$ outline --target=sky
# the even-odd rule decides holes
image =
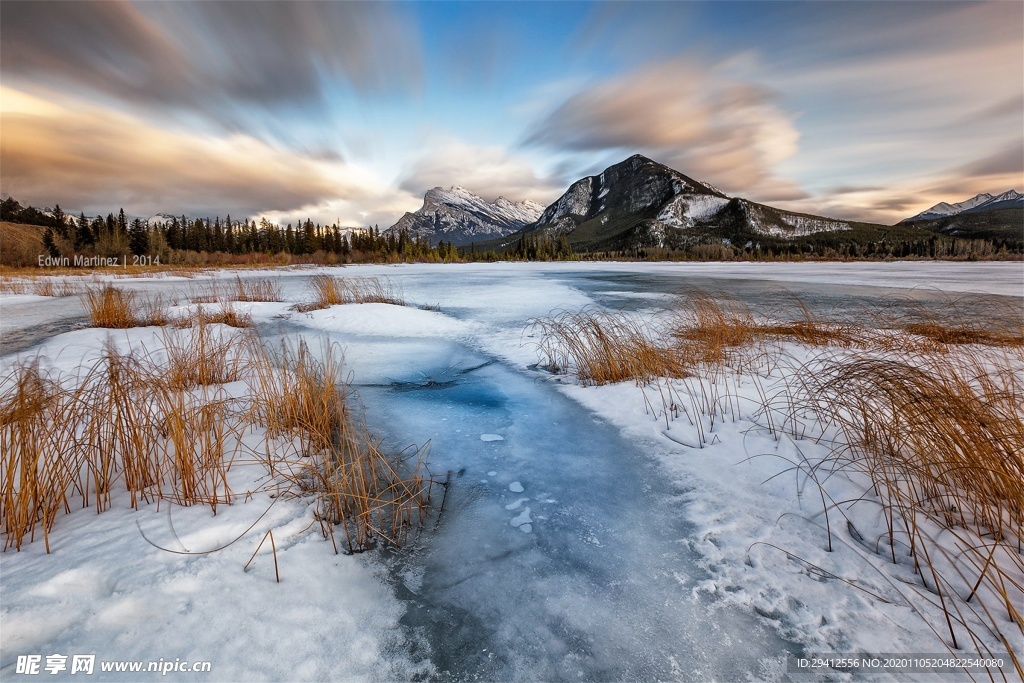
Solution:
[[[460,185],[484,197],[552,203],[574,182],[638,152],[734,195],[794,211],[891,224],[942,201],[960,201],[979,193],[1024,190],[1024,2],[989,2],[422,2],[75,2],[4,0],[0,5],[0,192],[28,204],[93,215],[123,208],[131,215],[162,213],[317,221],[348,226],[391,225],[405,212],[419,209],[426,189]]]

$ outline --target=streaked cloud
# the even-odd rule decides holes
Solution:
[[[3,189],[26,202],[76,207],[147,206],[171,212],[274,212],[283,217],[387,225],[418,204],[429,187],[461,184],[487,198],[553,200],[572,182],[638,151],[733,194],[800,211],[891,223],[934,203],[1024,186],[1024,34],[1024,5],[1018,2],[820,3],[466,3],[221,2],[30,2],[4,0],[0,39]]]
[[[126,104],[196,111],[229,126],[247,120],[246,106],[299,108],[324,105],[324,90],[342,84],[365,94],[414,91],[421,86],[422,68],[417,26],[394,6],[381,3],[302,2],[172,2],[132,3],[93,1],[53,3],[5,0],[0,51],[6,84],[22,86],[40,84],[59,89],[116,98]]]
[[[530,162],[500,146],[475,146],[450,137],[432,142],[425,151],[407,166],[399,182],[399,188],[421,197],[429,188],[460,185],[489,201],[501,196],[514,201],[530,200],[545,204],[551,202],[564,192],[568,184],[565,179],[539,176]]]
[[[4,88],[0,92],[4,107],[0,119],[4,137],[0,138],[0,184],[15,191],[19,200],[38,205],[49,205],[57,200],[69,209],[91,212],[124,209],[142,215],[159,211],[245,215],[255,215],[270,210],[288,210],[340,197],[350,202],[373,202],[382,191],[368,174],[340,160],[298,155],[244,134],[208,135],[157,127],[139,118],[53,95],[43,98]]]
[[[731,78],[728,65],[706,65],[685,56],[668,61],[645,66],[632,72],[591,85],[569,97],[529,132],[526,143],[555,149],[585,152],[619,150],[624,154],[640,151],[689,175],[711,182],[727,192],[738,192],[767,201],[806,196],[795,184],[775,176],[774,166],[797,152],[799,137],[792,115],[780,105],[777,93],[756,84]]]

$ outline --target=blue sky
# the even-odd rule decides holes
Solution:
[[[1024,186],[1024,2],[602,2],[337,3],[319,2],[4,2],[0,7],[0,180],[4,192],[26,202],[94,213],[122,206],[131,213],[225,214],[389,226],[405,211],[417,209],[430,186],[458,184],[484,196],[552,202],[572,181],[639,152],[731,193],[797,211],[890,223],[939,202]]]

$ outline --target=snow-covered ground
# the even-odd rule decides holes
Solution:
[[[40,655],[42,676],[69,679],[72,655],[96,655],[96,679],[158,679],[161,674],[102,673],[99,662],[211,662],[210,673],[168,673],[185,680],[408,680],[434,676],[486,680],[555,680],[784,679],[787,655],[839,653],[947,653],[947,644],[918,613],[937,614],[903,583],[915,581],[905,564],[894,569],[847,539],[827,552],[818,496],[792,473],[774,478],[803,457],[815,457],[815,445],[766,432],[751,408],[771,385],[740,377],[720,378],[737,409],[700,432],[684,417],[665,421],[659,389],[629,383],[587,388],[540,370],[530,319],[591,306],[650,315],[674,293],[693,285],[723,290],[749,303],[780,300],[782,288],[823,309],[840,309],[850,299],[889,303],[905,297],[939,307],[951,292],[983,311],[994,299],[1020,310],[1024,287],[1021,263],[880,263],[876,264],[530,264],[369,266],[325,270],[338,276],[385,276],[402,289],[409,307],[365,303],[299,313],[287,304],[307,300],[310,269],[239,273],[244,278],[276,278],[288,303],[239,303],[263,336],[338,342],[369,421],[391,448],[429,442],[431,471],[451,479],[444,508],[410,548],[339,556],[313,522],[311,501],[255,494],[218,509],[144,505],[136,512],[122,499],[106,512],[77,508],[57,519],[48,556],[40,541],[0,554],[0,672],[4,680],[33,680],[16,672],[19,656]],[[156,327],[123,331],[79,329],[84,312],[77,299],[0,295],[1,377],[18,361],[38,354],[44,367],[70,374],[100,352],[106,339],[123,348],[159,349],[164,334]],[[238,272],[188,278],[120,278],[114,284],[182,306],[214,282],[229,284]],[[268,530],[274,530],[281,581],[276,584],[273,558],[264,546],[247,573],[243,568]],[[259,468],[233,468],[232,491],[258,488]],[[866,535],[880,523],[858,508],[849,518]],[[68,655],[68,668],[52,676],[44,672],[48,655]],[[856,494],[863,482],[835,480],[833,495]],[[809,351],[786,348],[789,358],[804,359]]]

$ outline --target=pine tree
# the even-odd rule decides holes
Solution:
[[[68,238],[68,227],[65,213],[63,211],[58,204],[55,204],[52,214],[52,222],[56,235],[63,239]]]
[[[53,227],[49,226],[44,231],[42,240],[44,248],[46,249],[50,256],[55,258],[60,255],[55,243]]]
[[[149,247],[149,235],[148,228],[139,218],[135,218],[132,222],[128,232],[129,247],[133,254],[141,256],[148,253]]]
[[[95,238],[89,222],[83,211],[78,218],[74,244],[76,250],[95,243]]]

